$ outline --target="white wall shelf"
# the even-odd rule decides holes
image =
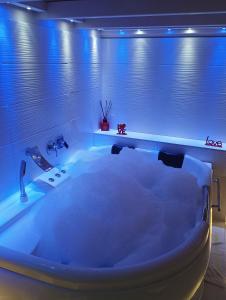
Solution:
[[[202,148],[204,149],[220,151],[226,151],[226,145],[224,142],[222,148],[216,147],[206,146],[205,144],[205,140],[200,140],[190,139],[175,137],[159,135],[157,135],[146,133],[131,132],[127,132],[127,135],[119,135],[117,134],[117,130],[113,130],[105,131],[98,130],[93,134],[97,135],[113,137],[119,139],[133,139],[137,141],[146,141],[159,143],[164,144],[176,145],[190,147]]]

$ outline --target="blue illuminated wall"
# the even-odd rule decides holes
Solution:
[[[199,139],[205,139],[207,135],[215,139],[221,139],[226,141],[226,37],[208,37],[160,38],[102,38],[102,61],[103,65],[102,90],[102,97],[111,99],[113,103],[112,118],[112,124],[115,129],[118,122],[123,122],[127,123],[128,130],[141,132]]]
[[[35,13],[0,4],[0,173],[0,201],[19,189],[18,174],[21,159],[26,159],[28,163],[26,180],[29,181],[41,173],[31,160],[25,157],[25,149],[30,146],[37,145],[52,164],[64,162],[77,150],[92,145],[92,131],[98,128],[98,120],[100,116],[99,99],[111,100],[113,104],[111,114],[111,127],[115,129],[118,122],[126,122],[128,130],[142,132],[200,139],[204,139],[208,136],[226,141],[226,38],[217,37],[157,38],[98,38],[97,33],[91,30],[76,30],[71,23],[56,21],[39,21]],[[62,150],[57,157],[46,155],[46,143],[59,134],[63,134],[70,146],[68,151]],[[226,189],[225,167],[217,175],[222,176],[222,189]],[[224,204],[224,215],[226,215],[226,205]]]
[[[94,31],[82,30],[75,30],[72,24],[67,22],[45,21],[36,20],[38,14],[5,5],[0,5],[0,162],[0,173],[0,201],[10,194],[19,189],[18,173],[21,159],[26,159],[28,163],[26,180],[29,181],[41,172],[29,158],[25,158],[25,149],[37,144],[52,164],[66,161],[75,150],[89,146],[91,142],[89,133],[92,132],[92,99],[99,99],[99,64],[98,40]],[[61,150],[57,157],[53,154],[48,156],[46,152],[46,143],[62,133],[70,146],[69,150]]]
[[[102,63],[103,67],[102,86],[102,98],[112,99],[113,104],[111,118],[111,126],[116,129],[117,123],[122,122],[127,124],[127,129],[131,131],[190,138],[205,140],[207,135],[213,138],[223,140],[226,144],[226,38],[222,37],[144,38],[102,38]],[[217,162],[214,166],[214,175],[221,178],[222,209],[220,213],[214,211],[215,219],[224,221],[226,216],[226,163],[225,156],[216,151],[205,153],[208,157],[206,161]],[[216,202],[216,191],[213,187],[213,202]]]

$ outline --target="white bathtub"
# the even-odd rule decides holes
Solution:
[[[43,201],[48,201],[48,194],[42,198],[25,213],[16,218],[14,222],[0,234],[0,296],[6,299],[43,299],[85,299],[108,300],[115,299],[119,300],[132,299],[171,299],[175,300],[192,299],[200,299],[203,281],[208,263],[210,251],[211,212],[209,205],[208,183],[212,171],[210,167],[190,157],[186,157],[185,164],[185,169],[197,177],[199,181],[203,183],[203,208],[206,212],[205,216],[194,229],[191,236],[174,249],[154,259],[139,264],[115,268],[80,268],[62,264],[32,255],[32,253],[36,247],[40,237],[33,221],[36,215],[40,211]],[[155,154],[151,157],[154,159]]]

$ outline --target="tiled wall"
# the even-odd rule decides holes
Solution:
[[[102,38],[102,99],[112,99],[111,127],[116,129],[117,123],[126,122],[128,130],[133,131],[205,140],[208,135],[213,139],[226,141],[226,37],[220,37],[147,38],[146,38]],[[226,215],[226,206],[224,186],[226,179],[226,162],[225,155],[216,151],[209,153],[210,161],[215,163],[215,175],[221,177],[222,183],[222,200],[223,210],[215,215],[223,220]],[[202,157],[206,156],[206,151]]]
[[[214,38],[146,38],[99,39],[95,31],[77,30],[67,22],[38,20],[36,14],[16,8],[0,5],[0,196],[1,200],[18,189],[18,173],[21,159],[26,159],[28,163],[26,180],[29,181],[41,172],[30,159],[25,156],[25,149],[37,144],[51,163],[63,162],[68,159],[73,152],[92,143],[90,134],[97,126],[100,115],[99,99],[112,100],[111,124],[114,129],[118,122],[127,122],[128,130],[203,139],[208,135],[214,138],[226,140],[226,39],[218,37]],[[69,150],[61,150],[58,157],[46,155],[46,143],[59,134],[63,134],[70,145]],[[225,175],[221,171],[217,173],[225,183]],[[226,207],[223,208],[222,219],[226,212]]]
[[[126,122],[128,130],[142,132],[199,139],[205,139],[207,135],[215,139],[226,140],[226,38],[222,37],[186,37],[182,38],[102,38],[103,86],[102,97],[111,99],[113,103],[112,114],[112,126],[116,127],[117,122]]]
[[[40,173],[39,169],[25,154],[25,149],[31,146],[38,145],[47,159],[52,163],[65,162],[73,152],[89,145],[91,141],[89,133],[92,132],[92,114],[93,99],[99,99],[99,46],[95,31],[75,30],[72,24],[58,21],[41,21],[37,20],[37,14],[16,8],[0,5],[0,12],[0,200],[4,199],[8,195],[19,189],[18,173],[21,159],[26,159],[28,163],[26,180],[29,181]],[[62,133],[70,146],[69,150],[60,150],[58,157],[53,154],[47,156],[45,143]]]

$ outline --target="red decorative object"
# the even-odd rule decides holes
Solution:
[[[100,101],[100,105],[103,118],[99,125],[100,125],[101,132],[102,131],[109,131],[109,127],[108,116],[112,106],[112,102],[106,100],[105,103],[102,103],[102,101]]]
[[[123,135],[127,135],[126,130],[126,124],[118,124],[117,129],[118,129],[118,133],[116,134]]]
[[[205,145],[209,146],[214,147],[222,148],[223,144],[222,141],[219,141],[209,140],[209,136],[207,136]]]
[[[101,131],[109,131],[109,121],[108,123],[107,119],[103,119],[100,123],[100,127]]]

